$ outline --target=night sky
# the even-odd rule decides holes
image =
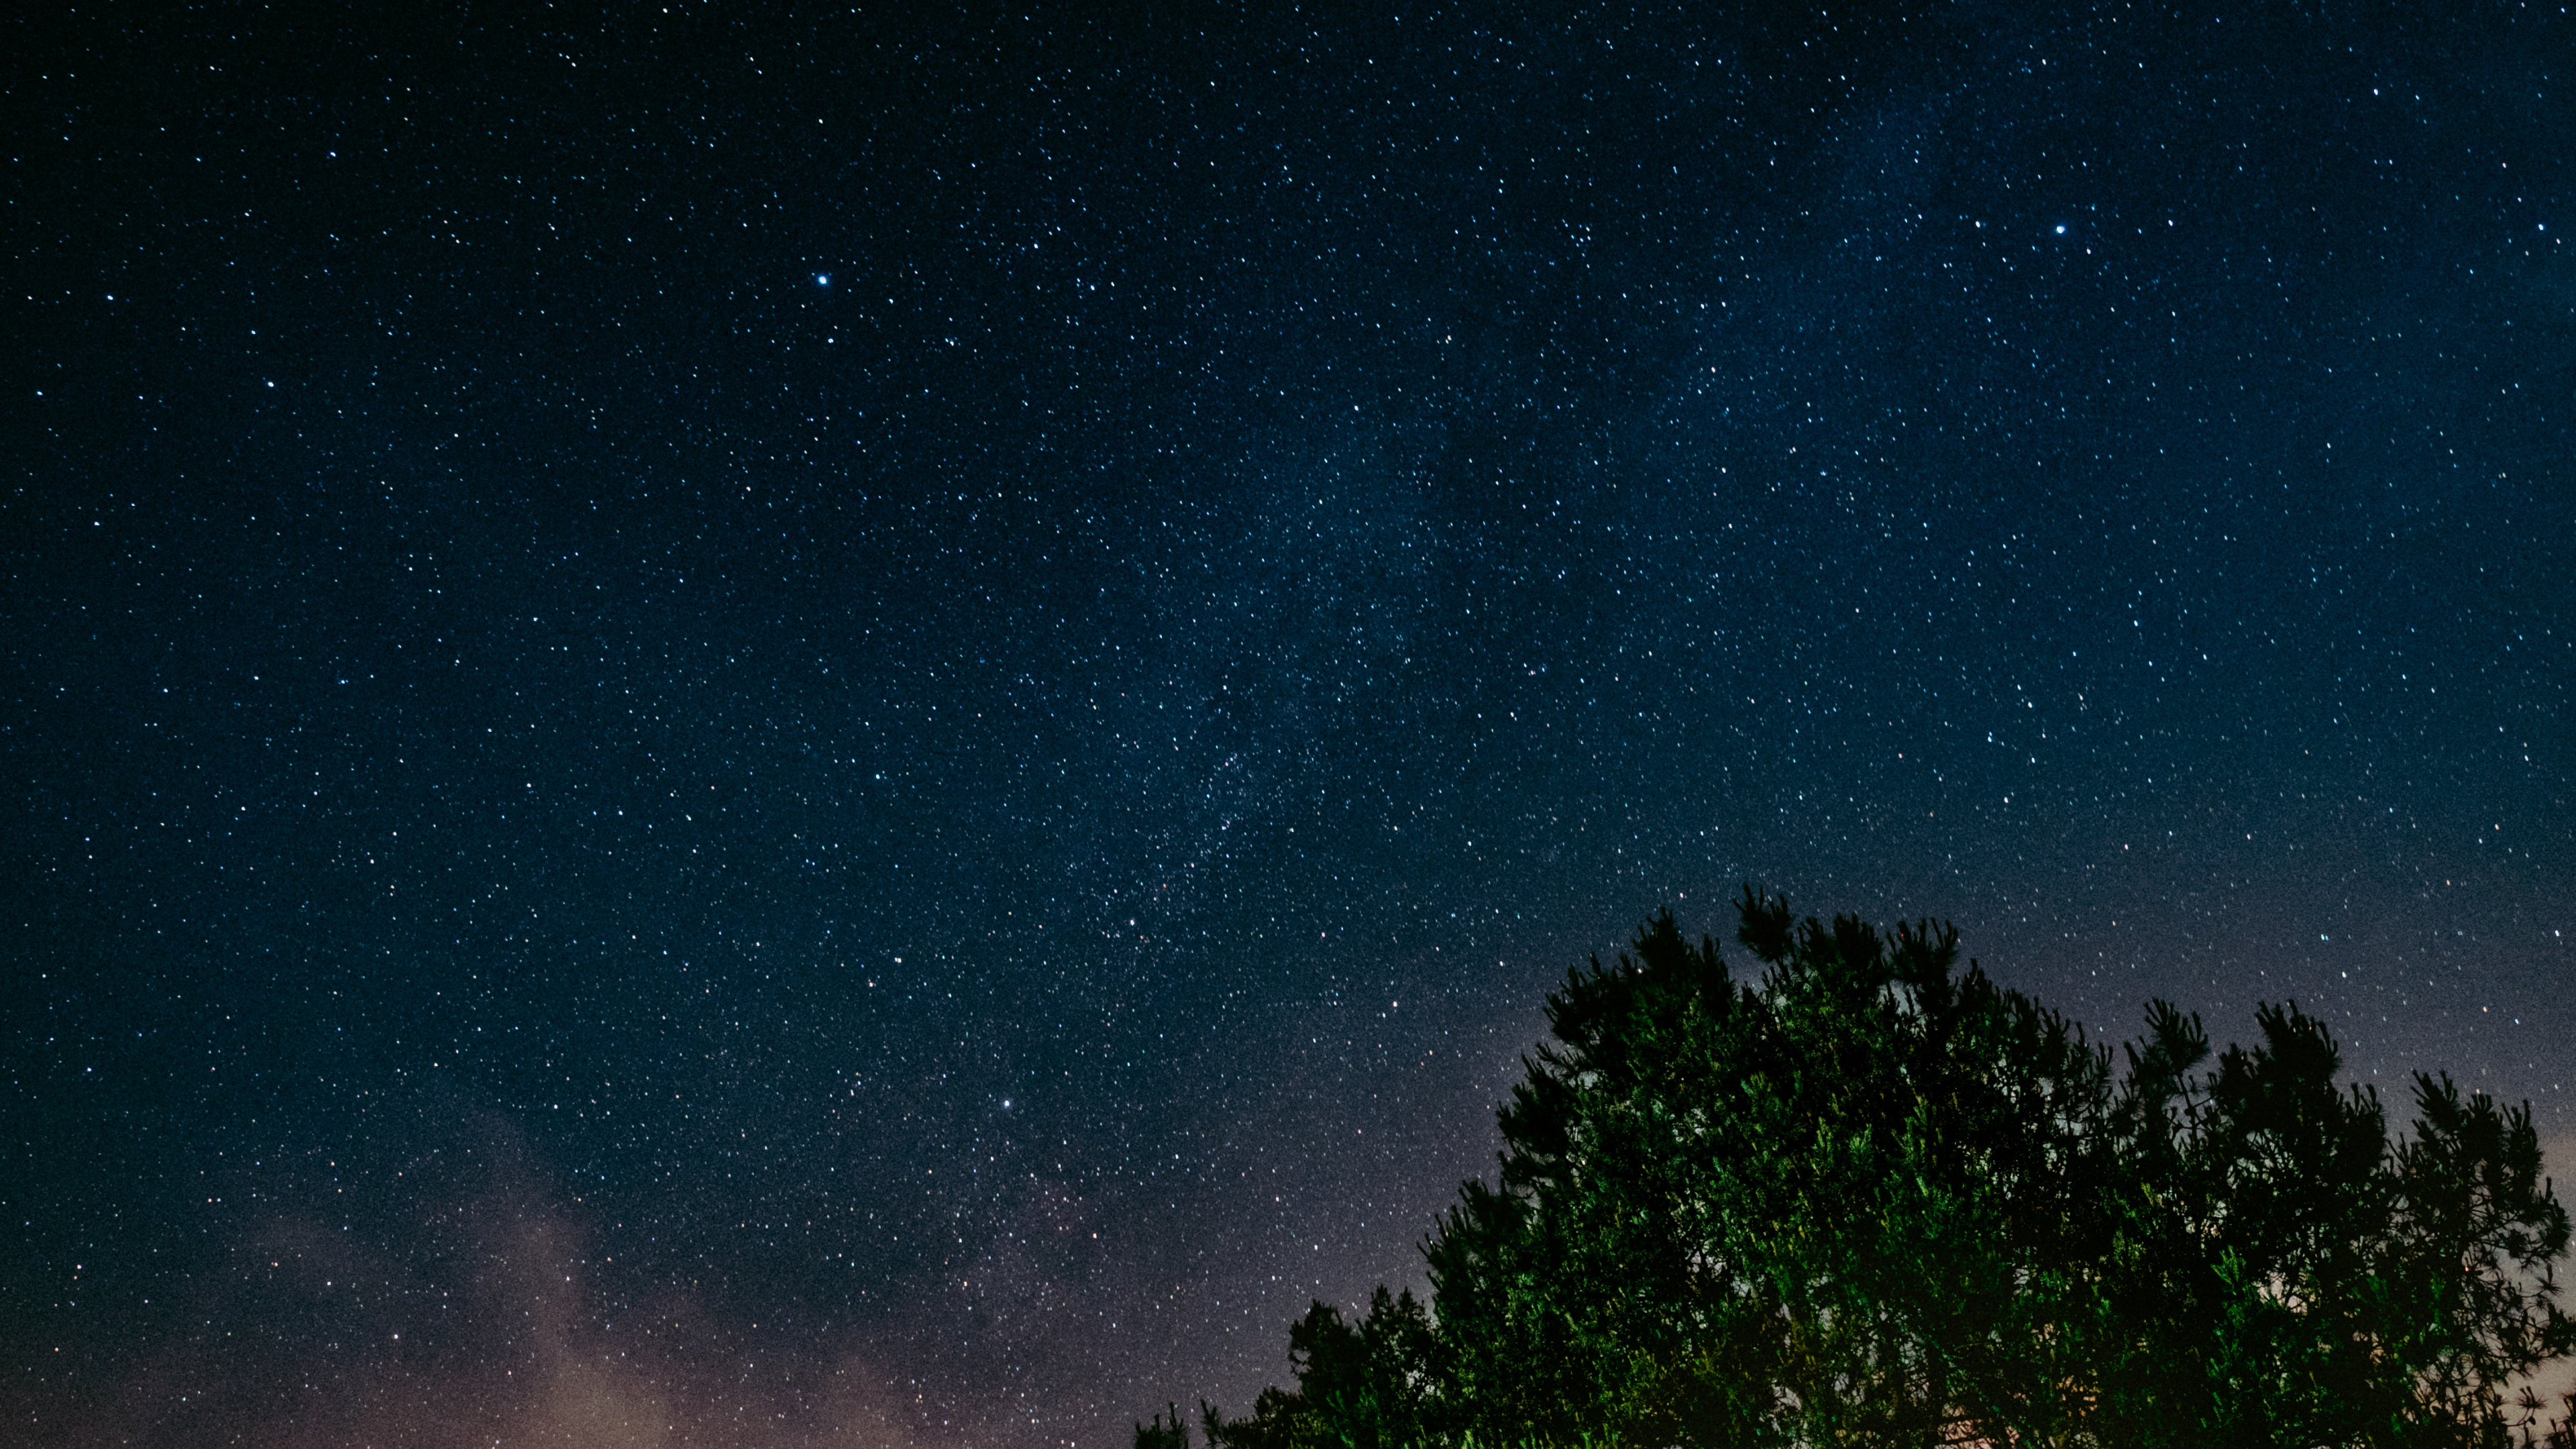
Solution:
[[[1422,1281],[1416,1244],[1498,1145],[1492,1125],[1556,979],[1663,907],[1733,946],[1729,897],[1748,880],[1818,912],[1952,918],[1987,969],[2118,1041],[2165,995],[2241,1039],[2258,1002],[2296,999],[2396,1106],[2424,1067],[2532,1105],[2560,1163],[2576,1148],[2575,252],[2576,24],[2558,3],[1584,10],[1222,6],[861,9],[392,7],[383,29],[256,6],[35,6],[1,22],[0,349],[0,1088],[0,1440],[45,1443],[1122,1445],[1166,1400],[1246,1409],[1308,1302]]]

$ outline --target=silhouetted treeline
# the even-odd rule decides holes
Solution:
[[[2260,1009],[2261,1041],[2213,1055],[2198,1018],[2154,1002],[2145,1038],[2114,1055],[2069,1021],[1958,962],[1956,931],[1922,922],[1885,935],[1851,916],[1825,924],[1747,890],[1737,933],[1762,970],[1739,981],[1707,937],[1693,946],[1664,912],[1611,967],[1594,960],[1547,999],[1550,1034],[1500,1115],[1505,1147],[1497,1186],[1469,1181],[1426,1245],[1433,1302],[1379,1292],[1357,1323],[1319,1302],[1289,1334],[1296,1389],[1267,1389],[1241,1419],[1201,1405],[1200,1434],[1213,1449],[1555,1444],[2545,1445],[2576,1449],[2576,1434],[2512,1384],[2576,1348],[2553,1274],[2569,1249],[2569,1216],[2543,1180],[2531,1115],[2419,1073],[2410,1128],[2392,1140],[2376,1091],[2337,1085],[2338,1052],[2324,1025],[2289,1006]],[[1190,1429],[1177,1409],[1138,1428],[1137,1449],[1188,1449]]]

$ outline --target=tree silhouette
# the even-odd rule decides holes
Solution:
[[[2261,1041],[2212,1056],[2201,1022],[2167,1003],[2150,1004],[2147,1035],[2115,1058],[2074,1024],[1958,961],[1956,930],[1923,922],[1883,933],[1848,915],[1828,925],[1746,890],[1736,933],[1763,971],[1739,982],[1706,936],[1691,944],[1665,911],[1611,967],[1595,958],[1547,998],[1549,1033],[1499,1116],[1505,1147],[1496,1184],[1469,1181],[1426,1245],[1433,1304],[1380,1292],[1356,1325],[1320,1303],[1290,1333],[1296,1391],[1266,1390],[1240,1421],[1201,1406],[1213,1449],[1603,1442],[1698,1444],[2502,1445],[2541,1434],[2533,1405],[2506,1401],[2515,1379],[2576,1349],[2553,1274],[2569,1245],[2569,1217],[2542,1179],[2530,1113],[2419,1075],[2412,1132],[2392,1143],[2376,1093],[2338,1085],[2339,1055],[2325,1026],[2288,1005],[2260,1009]],[[1185,1449],[1177,1413],[1142,1449]]]
[[[1150,1423],[1137,1423],[1135,1433],[1135,1449],[1189,1449],[1188,1432],[1176,1404],[1167,1404],[1168,1416],[1158,1413]]]

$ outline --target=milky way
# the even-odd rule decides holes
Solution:
[[[1330,15],[1280,6],[771,13],[675,4],[594,24],[519,5],[332,30],[255,9],[73,13],[11,30],[0,410],[0,762],[20,804],[5,835],[0,1408],[32,1443],[825,1443],[1115,1446],[1165,1401],[1246,1406],[1307,1303],[1422,1279],[1415,1244],[1496,1147],[1492,1126],[1554,979],[1661,907],[1725,940],[1743,881],[1817,911],[1952,918],[1987,969],[2117,1041],[2163,996],[2242,1037],[2258,1002],[2296,999],[2398,1107],[2419,1068],[2532,1104],[2545,1138],[2571,1146],[2576,619],[2570,21],[2555,9],[1869,7],[1744,18],[1593,8],[1552,21],[1437,9]]]

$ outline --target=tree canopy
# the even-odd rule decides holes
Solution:
[[[2570,1218],[2544,1179],[2530,1112],[2419,1073],[2411,1127],[2393,1139],[2376,1090],[2342,1085],[2331,1033],[2291,1004],[2260,1009],[2258,1042],[2213,1053],[2199,1018],[2152,1002],[2142,1038],[2117,1052],[1960,957],[1953,927],[1805,918],[1747,888],[1736,934],[1761,969],[1739,980],[1708,937],[1690,943],[1667,911],[1639,930],[1629,953],[1573,971],[1545,1003],[1549,1033],[1499,1117],[1505,1146],[1496,1183],[1469,1181],[1425,1245],[1432,1302],[1380,1291],[1356,1323],[1319,1302],[1289,1334],[1296,1389],[1267,1389],[1238,1420],[1201,1406],[1210,1449],[1555,1444],[2547,1445],[2576,1449],[2567,1421],[2543,1425],[2527,1376],[2576,1350],[2554,1272],[2569,1250]],[[1138,1449],[1188,1449],[1178,1410],[1138,1430]]]

